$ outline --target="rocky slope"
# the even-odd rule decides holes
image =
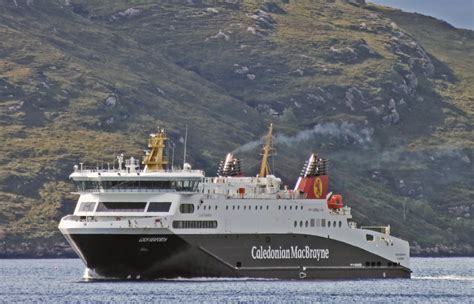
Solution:
[[[214,174],[218,161],[231,149],[244,159],[247,173],[257,172],[259,139],[270,120],[276,124],[278,154],[274,161],[274,171],[292,186],[305,159],[312,150],[331,159],[331,185],[353,209],[356,220],[365,224],[391,224],[393,233],[412,242],[414,254],[473,254],[473,226],[474,177],[472,165],[474,96],[474,32],[458,29],[433,18],[368,4],[363,1],[258,1],[254,0],[200,1],[163,1],[131,0],[105,1],[55,0],[14,0],[0,2],[0,150],[0,256],[62,256],[70,253],[56,227],[61,216],[73,209],[75,198],[67,178],[74,164],[83,161],[94,166],[112,162],[116,153],[140,156],[148,135],[158,125],[166,126],[179,154],[185,125],[189,125],[189,156],[193,165]]]

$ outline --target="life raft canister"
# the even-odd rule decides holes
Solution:
[[[342,195],[336,194],[330,197],[327,203],[328,203],[328,208],[333,209],[339,209],[343,207],[343,204]]]

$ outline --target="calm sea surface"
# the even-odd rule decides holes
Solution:
[[[412,258],[412,279],[329,281],[285,281],[242,279],[210,279],[204,278],[147,282],[85,282],[81,279],[85,268],[80,260],[72,259],[60,259],[0,260],[0,302],[37,302],[60,303],[65,302],[84,303],[149,302],[180,303],[199,302],[203,303],[216,302],[264,302],[268,303],[291,302],[330,302],[353,303],[376,302],[380,303],[393,302],[428,303],[474,303],[474,258]]]

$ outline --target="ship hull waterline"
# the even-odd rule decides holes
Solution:
[[[203,277],[210,278],[253,278],[313,280],[396,278],[410,278],[411,271],[407,268],[362,249],[336,240],[311,235],[293,234],[194,234],[185,235],[167,234],[160,235],[140,234],[104,234],[64,233],[65,237],[88,268],[94,275],[93,279],[133,279],[148,280]],[[322,256],[292,256],[295,248],[301,250],[318,248]],[[268,253],[268,249],[276,250],[283,254],[279,256],[265,256],[264,250]]]

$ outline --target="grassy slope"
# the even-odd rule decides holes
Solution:
[[[333,187],[344,195],[354,211],[356,219],[365,224],[392,224],[394,233],[425,245],[472,242],[472,217],[450,212],[447,207],[472,206],[472,122],[474,94],[472,90],[473,32],[455,30],[433,19],[379,7],[361,8],[342,2],[320,1],[276,2],[285,12],[271,14],[274,22],[259,35],[253,35],[248,28],[259,28],[251,17],[263,2],[244,1],[237,5],[214,2],[191,5],[156,1],[73,2],[79,6],[71,7],[52,0],[27,6],[25,2],[0,4],[0,136],[5,143],[0,148],[0,237],[12,236],[15,243],[25,238],[58,237],[55,225],[75,199],[65,181],[72,165],[82,160],[95,166],[96,160],[111,162],[116,152],[139,155],[148,134],[158,125],[166,125],[179,150],[185,123],[190,125],[190,147],[192,162],[212,174],[218,160],[228,151],[259,137],[269,120],[276,121],[278,133],[291,136],[318,123],[333,122],[338,126],[349,121],[355,134],[366,127],[374,132],[370,141],[357,145],[350,135],[312,136],[288,146],[280,139],[276,170],[291,185],[309,151],[316,150],[333,159],[332,175]],[[428,77],[408,64],[389,45],[418,43],[432,58],[436,72]],[[335,60],[330,48],[354,47],[362,38],[378,56],[361,55],[355,60]],[[399,107],[400,123],[384,124],[381,117],[368,113],[370,107],[381,108],[386,115],[389,98],[407,101],[407,107]],[[418,86],[413,94],[403,95],[393,89],[412,69],[418,78]],[[258,152],[254,149],[240,154],[245,160],[248,172],[256,172]],[[350,86],[362,90],[365,102],[354,101],[352,110],[345,101]],[[141,10],[137,16],[111,19],[113,15],[131,7]],[[105,99],[113,94],[118,100],[115,106],[106,106]],[[246,66],[255,80],[234,71]],[[213,38],[220,30],[228,36]],[[277,116],[268,114],[267,108],[275,109]],[[391,25],[394,20],[402,30]],[[401,46],[406,53],[413,49]],[[402,221],[404,203],[406,219]],[[364,22],[370,29],[360,28]]]

